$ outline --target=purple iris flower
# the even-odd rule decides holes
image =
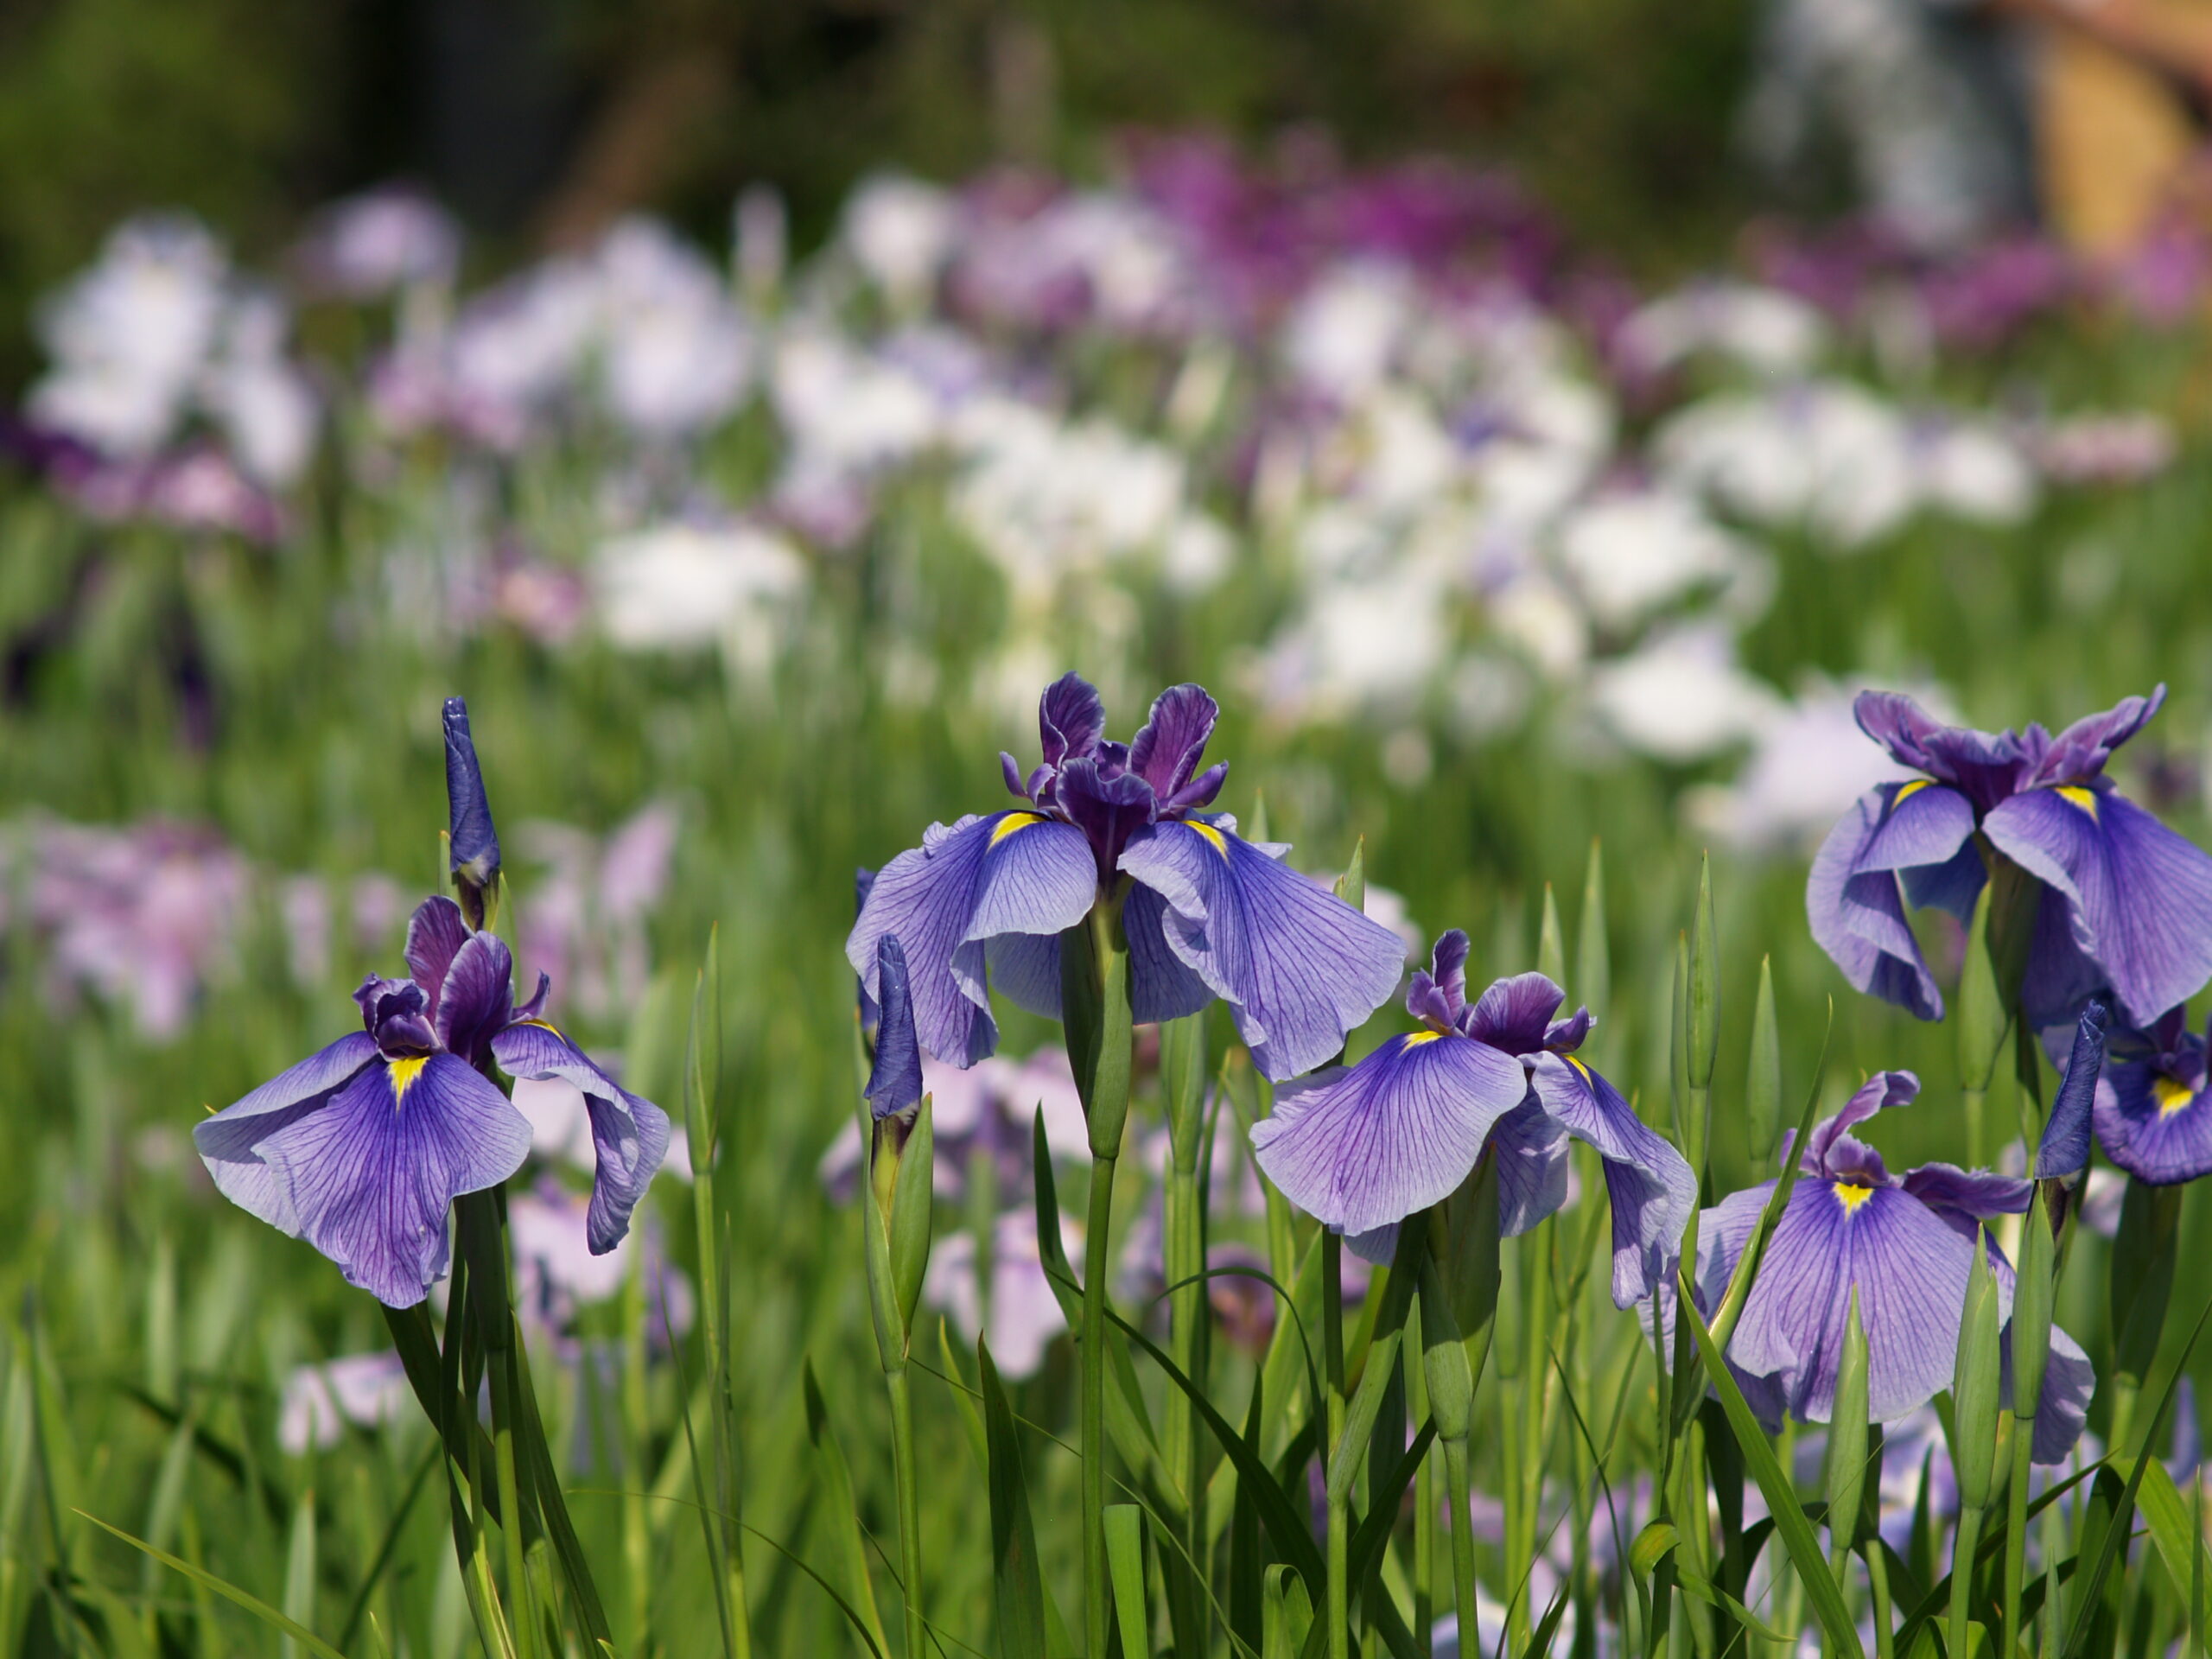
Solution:
[[[235,1203],[292,1236],[304,1237],[356,1284],[392,1307],[414,1306],[448,1267],[448,1207],[457,1196],[499,1185],[517,1170],[531,1148],[531,1126],[486,1074],[493,1060],[513,1077],[567,1080],[585,1094],[598,1160],[587,1226],[591,1250],[604,1255],[626,1234],[631,1213],[667,1150],[670,1122],[658,1107],[620,1088],[542,1015],[550,984],[543,975],[530,1002],[513,1005],[511,952],[493,933],[469,931],[454,901],[440,896],[424,901],[410,920],[405,952],[409,978],[368,977],[355,995],[365,1025],[196,1127],[194,1140],[217,1186]]]
[[[1278,1091],[1272,1115],[1252,1129],[1258,1166],[1294,1204],[1354,1241],[1370,1259],[1384,1254],[1384,1241],[1370,1236],[1448,1196],[1467,1177],[1487,1144],[1498,1152],[1501,1230],[1511,1236],[1556,1211],[1566,1197],[1566,1135],[1572,1134],[1601,1154],[1612,1209],[1615,1301],[1626,1308],[1671,1277],[1682,1231],[1697,1202],[1697,1180],[1681,1154],[1643,1122],[1608,1081],[1573,1054],[1593,1024],[1586,1009],[1554,1020],[1565,993],[1541,973],[1497,980],[1471,1006],[1464,998],[1468,937],[1454,929],[1436,941],[1429,969],[1414,973],[1406,1004],[1424,1029],[1390,1039],[1352,1068],[1334,1067]]]
[[[1814,863],[1806,895],[1812,932],[1854,985],[1930,1020],[1942,1018],[1943,1001],[1904,917],[1904,903],[1939,906],[1969,920],[1993,853],[2009,860],[2043,884],[2021,995],[2026,1015],[2037,1027],[2070,1024],[2088,995],[2109,988],[2130,1021],[2141,1026],[2201,988],[2212,975],[2212,858],[2120,794],[2102,772],[2113,751],[2145,727],[2164,701],[2164,685],[2051,735],[2040,724],[1998,734],[1941,725],[1902,694],[1862,691],[1854,706],[1862,731],[1923,778],[1883,785],[1862,798],[1831,832]]]
[[[1287,847],[1240,839],[1232,817],[1205,811],[1225,780],[1225,765],[1198,770],[1218,709],[1198,685],[1173,686],[1154,701],[1147,722],[1129,745],[1103,741],[1104,711],[1096,690],[1071,672],[1046,690],[1039,703],[1042,763],[1025,777],[1012,756],[1001,756],[1007,783],[1020,806],[929,828],[921,847],[897,855],[875,875],[846,948],[867,996],[880,998],[877,942],[895,932],[904,943],[918,1039],[931,1052],[964,1068],[993,1052],[998,1037],[988,996],[993,985],[1020,1007],[1059,1018],[1059,934],[1083,921],[1095,904],[1124,892],[1135,1020],[1146,1024],[1184,1016],[1221,997],[1261,1071],[1277,1082],[1322,1064],[1393,991],[1403,966],[1403,946],[1396,936],[1282,863]]]
[[[2212,1039],[2212,1027],[2202,1035],[2187,1029],[2185,1008],[2177,1005],[2144,1029],[2115,1032],[2095,1090],[2092,1118],[2097,1140],[2115,1166],[2150,1185],[2184,1183],[2212,1172],[2212,1077],[2208,1076],[2208,1039]],[[2073,1080],[2070,1066],[2062,1093]]]
[[[1882,1109],[1910,1103],[1920,1086],[1910,1071],[1878,1072],[1834,1116],[1816,1126],[1799,1160],[1800,1177],[1770,1237],[1727,1354],[1750,1403],[1771,1428],[1786,1414],[1811,1423],[1829,1421],[1853,1290],[1869,1348],[1869,1415],[1878,1422],[1903,1417],[1951,1386],[1961,1314],[1976,1237],[1984,1221],[2027,1210],[2031,1185],[2023,1179],[1931,1163],[1892,1178],[1878,1152],[1847,1132]],[[2094,1385],[2094,1368],[2077,1343],[2054,1326],[2049,1368],[2031,1449],[2037,1463],[2063,1460],[2079,1435]],[[1708,1312],[1718,1305],[1775,1184],[1771,1181],[1732,1195],[1704,1214],[1700,1232],[1698,1297]],[[1992,1243],[1988,1256],[1998,1282],[2009,1401],[2012,1268]]]

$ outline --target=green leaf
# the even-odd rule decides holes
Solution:
[[[1790,1477],[1782,1469],[1771,1445],[1748,1406],[1710,1330],[1695,1308],[1687,1276],[1678,1276],[1677,1317],[1686,1321],[1750,1470],[1775,1518],[1777,1534],[1783,1541],[1827,1637],[1831,1655],[1863,1656],[1857,1632],[1811,1526],[1797,1500]]]
[[[1573,972],[1580,1001],[1595,1009],[1609,1009],[1611,1005],[1611,981],[1605,899],[1605,886],[1601,844],[1594,837],[1591,843],[1578,930],[1578,943]],[[1616,1057],[1608,1028],[1601,1027],[1595,1034],[1599,1038],[1599,1055],[1607,1063],[1601,1068],[1611,1075]]]
[[[1698,893],[1689,942],[1687,1023],[1687,1080],[1692,1090],[1709,1089],[1717,1057],[1719,1011],[1719,972],[1709,854],[1701,855]]]
[[[234,1603],[321,1659],[345,1659],[345,1656],[302,1624],[235,1585],[153,1546],[84,1510],[76,1509],[73,1513],[196,1583]]]
[[[1989,949],[1988,935],[1997,883],[1985,882],[1971,919],[1955,1007],[1961,1083],[1968,1091],[1986,1091],[2004,1049],[2009,1022]]]
[[[1103,1517],[1109,1564],[1123,1659],[1151,1659],[1147,1605],[1144,1586],[1142,1545],[1143,1513],[1135,1503],[1107,1505]]]
[[[1745,1116],[1747,1149],[1755,1169],[1764,1168],[1774,1155],[1778,1144],[1783,1083],[1780,1041],[1770,957],[1763,957],[1754,1013],[1745,1089]]]
[[[2190,1510],[2164,1465],[2157,1458],[2145,1458],[2138,1501],[2154,1544],[2174,1585],[2184,1590],[2204,1576],[2205,1546],[2194,1527]],[[2114,1458],[2111,1466],[2127,1476],[2135,1472],[2130,1460]]]
[[[1568,982],[1562,925],[1552,884],[1547,882],[1544,886],[1535,970],[1542,974],[1564,988]]]
[[[1263,1582],[1262,1659],[1296,1659],[1303,1650],[1314,1622],[1310,1595],[1301,1577],[1287,1566],[1277,1565],[1268,1567]]]
[[[844,1595],[876,1652],[889,1650],[873,1588],[865,1540],[849,1467],[809,1356],[802,1363],[802,1389],[810,1442],[836,1553]]]
[[[977,1350],[988,1457],[988,1487],[996,1625],[1002,1659],[1044,1659],[1046,1643],[1044,1598],[1035,1536],[1014,1415],[986,1343],[979,1338]],[[1108,1535],[1110,1555],[1115,1534],[1109,1509]]]
[[[314,1492],[310,1487],[302,1493],[296,1507],[287,1548],[283,1611],[287,1618],[302,1629],[311,1629],[314,1618],[316,1560],[316,1530]],[[279,1648],[285,1659],[297,1659],[296,1639],[288,1636]]]
[[[1354,850],[1344,871],[1333,882],[1335,895],[1355,910],[1364,911],[1365,882],[1363,863],[1363,836],[1356,841]]]

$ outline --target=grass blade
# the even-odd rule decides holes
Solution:
[[[321,1659],[346,1659],[339,1650],[286,1615],[235,1585],[155,1547],[80,1509],[73,1512],[127,1544],[143,1552],[200,1586],[227,1599]]]
[[[979,1338],[978,1356],[988,1456],[993,1569],[998,1637],[1003,1659],[1043,1659],[1046,1650],[1043,1590],[1034,1531],[1014,1415],[987,1344]],[[1136,1513],[1132,1506],[1116,1506],[1108,1511],[1109,1560],[1115,1556],[1117,1512]],[[1117,1561],[1115,1574],[1117,1601],[1121,1594],[1121,1576]]]

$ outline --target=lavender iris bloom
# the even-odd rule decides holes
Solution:
[[[846,948],[867,996],[880,998],[877,942],[895,932],[906,945],[918,1039],[931,1053],[966,1067],[993,1052],[998,1037],[988,996],[993,984],[1020,1007],[1060,1017],[1058,934],[1081,922],[1098,901],[1127,892],[1122,919],[1129,939],[1134,1020],[1145,1024],[1184,1016],[1221,997],[1261,1071],[1278,1082],[1323,1063],[1396,986],[1404,951],[1397,937],[1281,862],[1288,847],[1243,841],[1230,817],[1205,811],[1227,776],[1224,764],[1198,771],[1218,705],[1198,685],[1172,687],[1154,702],[1147,723],[1129,745],[1103,741],[1104,711],[1096,690],[1071,672],[1046,690],[1039,703],[1042,763],[1025,777],[1012,757],[1001,755],[1006,781],[1021,806],[929,828],[921,847],[898,855],[877,874]]]
[[[1980,1224],[1999,1215],[2025,1211],[2031,1187],[2025,1179],[1941,1164],[1926,1165],[1892,1178],[1878,1152],[1847,1132],[1881,1109],[1910,1103],[1920,1087],[1912,1072],[1879,1072],[1814,1132],[1799,1160],[1800,1177],[1770,1237],[1727,1354],[1750,1403],[1771,1428],[1786,1414],[1810,1423],[1829,1421],[1852,1294],[1855,1289],[1869,1351],[1868,1402],[1872,1420],[1885,1422],[1909,1414],[1951,1385],[1962,1307]],[[2063,1460],[2079,1435],[2094,1383],[2091,1363],[2074,1339],[2053,1327],[2049,1368],[2031,1448],[2037,1463]],[[1775,1184],[1771,1181],[1732,1195],[1705,1213],[1700,1230],[1698,1297],[1708,1310],[1718,1305]],[[1988,1256],[1998,1283],[2009,1403],[2012,1268],[1992,1243]]]
[[[2187,1029],[2185,1008],[2177,1005],[2142,1031],[2115,1032],[2095,1092],[2093,1118],[2096,1138],[2113,1164],[2139,1181],[2158,1185],[2179,1184],[2212,1173],[2212,1077],[2208,1077],[2207,1047],[2212,1027],[2203,1036]]]
[[[1257,1163],[1293,1202],[1376,1256],[1382,1242],[1364,1238],[1444,1199],[1469,1175],[1487,1144],[1497,1151],[1501,1230],[1510,1236],[1525,1230],[1559,1208],[1566,1194],[1566,1135],[1592,1145],[1602,1156],[1613,1215],[1615,1301],[1626,1308],[1671,1276],[1681,1233],[1697,1201],[1697,1179],[1679,1152],[1644,1124],[1608,1081],[1573,1054],[1593,1023],[1586,1009],[1554,1020],[1564,992],[1541,973],[1495,981],[1471,1006],[1464,999],[1467,936],[1454,929],[1436,941],[1429,969],[1414,974],[1406,1005],[1425,1028],[1389,1039],[1356,1066],[1332,1068],[1278,1091],[1273,1114],[1252,1130]]]
[[[408,930],[405,980],[370,976],[355,994],[365,1029],[341,1039],[196,1127],[194,1140],[217,1186],[235,1203],[290,1236],[304,1238],[339,1266],[346,1279],[396,1308],[416,1305],[448,1268],[448,1207],[457,1196],[499,1185],[518,1169],[531,1148],[530,1124],[485,1074],[492,1060],[517,1078],[560,1077],[585,1094],[598,1160],[587,1230],[594,1253],[610,1251],[626,1232],[630,1214],[666,1151],[670,1121],[657,1106],[622,1090],[542,1016],[550,984],[542,975],[536,995],[518,1008],[512,1001],[511,952],[494,934],[468,931],[457,904],[438,896],[418,906]]]
[[[1905,900],[1970,918],[1992,854],[2004,856],[2043,884],[2021,996],[2027,1016],[2038,1027],[2069,1024],[2088,995],[2109,988],[2131,1021],[2142,1026],[2202,988],[2212,975],[2212,858],[2120,795],[2102,771],[2112,753],[2148,723],[2164,699],[2164,685],[2051,735],[2040,724],[1998,734],[1941,725],[1901,694],[1862,692],[1854,704],[1859,727],[1898,762],[1925,775],[1870,791],[1836,826],[1816,856],[1807,889],[1812,932],[1854,985],[1930,1020],[1942,1018],[1943,1001],[1904,917]]]

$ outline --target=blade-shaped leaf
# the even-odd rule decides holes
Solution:
[[[1014,1416],[986,1343],[978,1338],[978,1357],[987,1446],[996,1625],[1003,1659],[1045,1659],[1046,1633],[1042,1585],[1034,1532]],[[1113,1537],[1110,1521],[1108,1537],[1110,1551]]]

